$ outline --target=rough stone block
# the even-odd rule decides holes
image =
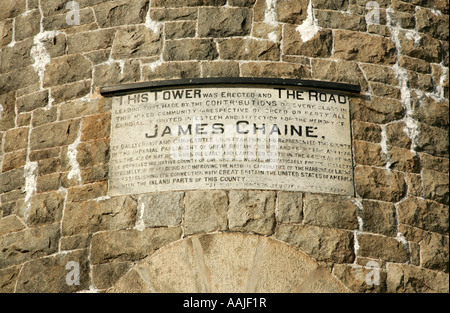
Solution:
[[[64,84],[86,79],[91,78],[92,71],[91,66],[91,62],[83,56],[79,54],[69,55],[57,58],[51,59],[51,62],[46,65],[44,77],[43,81],[43,85],[46,87]]]
[[[213,41],[208,39],[181,39],[179,40],[166,41],[164,50],[163,55],[163,59],[167,61],[199,60],[212,60],[218,58],[218,53],[215,45]]]
[[[375,258],[393,262],[402,263],[409,261],[409,254],[407,249],[404,244],[400,242],[396,239],[391,237],[387,237],[378,235],[362,234],[358,236],[358,242],[359,246],[358,255],[364,257]]]
[[[95,12],[95,16],[96,16],[99,27],[104,28],[122,25],[140,24],[145,22],[146,16],[148,10],[149,0],[139,0],[130,2],[125,0],[120,0],[118,1],[111,1],[103,2],[93,7]]]
[[[278,191],[277,195],[276,218],[278,223],[301,223],[303,216],[303,194],[299,192],[290,192]]]
[[[444,204],[449,204],[449,175],[444,173],[424,169],[421,173],[422,176],[423,194],[424,197]]]
[[[333,42],[333,38],[332,31],[328,29],[323,29],[316,33],[314,37],[309,40],[305,42],[301,39],[300,33],[296,30],[296,25],[284,24],[283,47],[283,52],[287,55],[301,55],[313,57],[329,57],[331,54]]]
[[[353,230],[358,228],[357,213],[357,206],[347,197],[332,195],[327,195],[311,194],[307,193],[304,197],[304,217],[303,222],[307,225],[312,225],[346,229]]]
[[[91,248],[90,262],[95,265],[115,261],[136,261],[144,258],[164,246],[181,238],[181,229],[178,227],[171,227],[169,228],[147,228],[142,231],[130,229],[131,230],[124,230],[100,232],[93,235],[92,239]]]
[[[249,35],[251,28],[251,10],[247,8],[199,8],[198,25],[198,37],[211,37],[218,38],[222,37],[241,36]]]
[[[143,195],[138,199],[138,209],[142,211],[142,219],[145,226],[150,227],[175,226],[181,224],[184,206],[184,192],[171,192],[169,193],[162,193]]]
[[[363,224],[363,230],[369,232],[382,234],[388,236],[395,236],[397,230],[396,213],[396,209],[393,203],[377,201],[367,200],[363,200],[362,204],[363,206],[362,216]]]
[[[223,39],[219,44],[220,57],[227,60],[266,60],[278,61],[280,58],[280,49],[278,44],[271,41],[264,41],[253,39],[237,38]]]
[[[216,190],[211,190],[207,191],[188,191],[185,195],[185,207],[184,226],[186,234],[190,234],[202,232],[207,232],[223,230],[227,229],[227,213],[228,199],[227,195],[224,191]]]
[[[400,223],[426,230],[439,233],[443,235],[448,235],[449,231],[449,217],[448,206],[429,200],[416,197],[409,197],[398,205],[398,217]]]
[[[162,42],[161,33],[156,34],[151,30],[143,26],[132,26],[130,27],[118,29],[112,48],[111,57],[118,60],[122,59],[131,58],[152,56],[159,55],[162,48]]]
[[[375,167],[365,166],[357,166],[355,170],[355,178],[356,192],[362,197],[368,199],[372,199],[391,202],[396,202],[403,198],[406,193],[406,185],[403,172],[389,171]]]
[[[35,150],[50,148],[60,146],[68,145],[73,143],[77,136],[80,122],[79,120],[72,120],[70,121],[56,122],[43,125],[32,129],[30,141],[30,149]]]
[[[380,145],[364,141],[355,140],[353,145],[354,149],[354,154],[356,163],[366,165],[380,166],[381,167],[385,166],[387,161],[386,156],[382,150]]]
[[[271,191],[249,191],[231,190],[229,193],[230,201],[229,199],[228,221],[230,230],[253,232],[266,235],[272,234],[275,223],[275,192]]]
[[[288,243],[306,253],[318,261],[321,261],[337,263],[351,263],[354,261],[353,234],[351,231],[325,227],[296,225],[278,225],[274,234],[274,238]]]

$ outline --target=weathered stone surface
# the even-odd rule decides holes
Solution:
[[[16,115],[15,110],[15,103],[16,99],[15,96],[15,92],[9,92],[11,93],[7,93],[0,95],[0,104],[1,108],[0,121],[0,131],[5,131],[15,126],[15,119]]]
[[[106,86],[110,84],[121,84],[131,82],[135,82],[139,80],[140,74],[139,63],[128,60],[121,64],[117,62],[102,64],[95,66],[94,71],[94,86]]]
[[[138,199],[138,208],[142,215],[142,220],[145,226],[150,227],[172,226],[181,225],[184,206],[184,192],[172,192],[170,193],[162,193],[143,195]]]
[[[0,72],[4,73],[22,68],[32,64],[33,63],[33,59],[30,54],[31,48],[33,43],[32,39],[30,39],[19,42],[12,46],[7,46],[2,49],[1,57]]]
[[[113,198],[101,201],[89,201],[66,204],[66,207],[62,221],[62,234],[65,236],[87,233],[94,233],[98,231],[129,228],[135,225],[137,210],[137,203],[132,197],[121,197]]]
[[[184,39],[180,40],[176,40],[166,41],[164,50],[163,55],[163,59],[167,61],[197,60],[212,60],[217,58],[218,54],[217,50],[213,41],[208,39]]]
[[[4,156],[3,161],[3,165],[1,169],[3,172],[18,168],[25,166],[26,162],[27,151],[26,149],[22,149],[22,150],[15,151],[10,153],[5,153]]]
[[[394,262],[403,263],[409,261],[409,256],[407,248],[399,241],[394,238],[377,235],[362,234],[358,236],[358,242],[359,246],[358,255],[365,257],[376,258]]]
[[[231,230],[242,231],[247,231],[267,235],[272,234],[275,223],[275,193],[271,191],[245,191],[231,190],[229,193],[230,201],[229,199],[228,221],[229,227]]]
[[[311,72],[306,66],[299,64],[271,62],[246,62],[241,65],[241,76],[260,77],[271,77],[290,78],[294,78],[298,79],[303,78],[311,78]]]
[[[236,38],[231,38],[229,39],[225,39],[219,42],[219,49],[221,58],[228,60],[270,60],[275,61],[279,60],[280,56],[280,52],[279,45],[271,41],[265,40],[263,41],[254,39]]]
[[[33,10],[24,15],[18,16],[15,21],[15,31],[14,35],[16,41],[21,41],[25,39],[33,36],[39,33],[40,18],[41,18],[39,10]]]
[[[396,202],[403,198],[406,192],[406,185],[403,173],[394,171],[390,172],[386,170],[374,167],[366,166],[357,166],[355,169],[355,176],[356,192],[364,198],[392,202]]]
[[[422,175],[423,194],[425,198],[429,199],[445,204],[449,205],[449,175],[444,173],[424,169],[421,173]]]
[[[2,248],[0,251],[0,268],[4,268],[13,265],[22,263],[26,261],[54,253],[58,248],[58,242],[60,235],[60,225],[59,223],[33,228],[29,228],[16,232],[4,235],[0,239],[0,245]]]
[[[278,2],[275,8],[276,15],[277,17],[277,21],[284,23],[293,24],[300,24],[306,19],[307,15],[307,8],[310,1],[304,0],[284,0]]]
[[[353,238],[353,232],[346,230],[342,230],[331,228],[314,226],[292,225],[278,225],[274,234],[274,238],[288,243],[299,249],[319,261],[338,263],[352,263],[354,259]]]
[[[139,0],[131,2],[124,0],[120,0],[118,1],[113,1],[103,2],[99,4],[94,6],[95,15],[97,19],[98,25],[103,28],[122,25],[139,24],[144,23],[145,19],[148,9],[149,2],[146,0]]]
[[[190,234],[202,232],[208,232],[221,230],[225,230],[227,226],[227,213],[228,199],[227,195],[224,191],[214,190],[209,191],[190,191],[185,193],[185,207],[184,226],[186,234]]]
[[[22,267],[23,266],[14,266],[4,269],[0,269],[0,293],[12,293],[16,290],[15,289],[17,278]]]
[[[233,61],[218,61],[214,62],[202,63],[202,77],[225,77],[229,76],[234,77],[238,77],[239,75],[239,65],[237,62]]]
[[[353,119],[374,123],[382,124],[391,122],[399,119],[403,117],[404,113],[404,109],[400,100],[389,99],[378,97],[372,97],[370,100],[356,99],[352,102],[351,113]]]
[[[152,8],[150,11],[150,16],[152,20],[160,22],[167,21],[190,20],[196,20],[198,15],[198,8],[193,8],[186,7],[184,8]]]
[[[430,233],[419,243],[420,247],[421,265],[425,268],[442,271],[449,273],[449,238],[435,233]]]
[[[379,276],[379,284],[367,284],[367,277],[372,277],[372,273],[374,272],[374,268],[370,267],[360,266],[356,266],[344,264],[336,264],[333,268],[333,274],[342,281],[342,283],[354,292],[361,293],[381,293],[386,291],[386,279],[387,275],[386,271],[382,270],[378,270]]]
[[[46,65],[43,83],[45,87],[57,85],[74,82],[80,80],[86,79],[91,77],[91,65],[90,61],[83,56],[79,54],[75,54],[52,59],[51,62]]]
[[[430,73],[431,69],[430,64],[427,62],[423,60],[406,56],[401,56],[399,59],[399,65],[407,70],[419,72],[427,74],[428,73]]]
[[[195,37],[196,33],[196,21],[179,21],[175,22],[169,22],[165,23],[165,39],[170,40],[175,39],[188,38]]]
[[[417,121],[424,123],[431,126],[440,127],[444,128],[449,126],[449,103],[442,103],[432,99],[433,98],[426,97],[422,104],[419,102],[415,104],[413,116]]]
[[[44,107],[48,105],[49,98],[49,94],[48,90],[42,90],[44,91],[40,91],[32,93],[31,93],[22,97],[17,98],[16,104],[18,113],[31,111],[38,108]]]
[[[200,77],[200,66],[199,62],[168,62],[170,63],[156,64],[148,66],[144,66],[142,70],[142,79],[147,80],[175,79],[189,78],[194,77]]]
[[[62,216],[64,203],[64,193],[58,192],[50,192],[48,193],[43,193],[35,195],[32,199],[31,203],[27,217],[27,224],[31,226],[49,224],[56,223],[60,221]]]
[[[349,0],[341,0],[330,2],[331,1],[321,0],[312,0],[313,7],[319,9],[339,10],[346,10],[349,4]]]
[[[303,220],[304,224],[337,228],[353,230],[358,228],[357,213],[357,206],[347,197],[331,195],[327,195],[311,194],[307,193],[304,197],[304,218]]]
[[[347,292],[340,282],[327,271],[308,256],[286,245],[267,238],[248,234],[230,233],[220,233],[190,237],[162,248],[133,267],[109,292],[279,292],[283,291],[296,292]],[[239,257],[229,259],[230,253]],[[276,254],[279,258],[272,258]]]
[[[441,272],[425,269],[415,266],[399,264],[389,263],[387,273],[387,292],[394,293],[449,293],[449,275]]]
[[[367,90],[367,83],[362,72],[359,67],[355,62],[347,62],[343,61],[339,62],[335,62],[331,60],[321,59],[312,59],[311,63],[312,67],[313,78],[320,80],[339,82],[360,85],[362,91]]]
[[[198,37],[213,37],[217,38],[224,37],[249,35],[251,27],[251,10],[247,8],[200,8],[198,18]]]
[[[39,82],[39,77],[37,73],[31,65],[24,68],[17,69],[6,73],[0,73],[0,94],[4,94],[13,91],[32,85]]]
[[[226,4],[227,0],[154,0],[151,4],[152,7],[179,7],[200,6],[222,6]]]
[[[88,141],[94,139],[109,137],[110,133],[110,128],[111,112],[107,112],[89,116],[84,118],[81,129],[81,141]]]
[[[53,104],[57,104],[71,100],[81,98],[86,95],[90,93],[91,89],[91,80],[85,80],[83,81],[79,81],[61,86],[55,86],[51,88],[51,95],[53,100]]]
[[[426,33],[434,37],[445,41],[449,39],[449,15],[441,15],[433,13],[431,10],[423,8],[419,8],[416,12],[417,30],[422,33]]]
[[[143,26],[134,26],[130,27],[118,29],[114,42],[111,55],[113,59],[120,59],[136,57],[143,57],[157,55],[161,52],[162,47],[161,34],[159,33],[156,34],[151,30]]]
[[[25,228],[26,227],[25,225],[20,218],[15,215],[8,215],[8,216],[1,218],[0,219],[0,236],[10,233],[16,232],[21,230]]]
[[[332,31],[328,29],[323,29],[316,33],[314,37],[309,40],[305,42],[301,39],[300,33],[296,30],[296,25],[291,25],[287,24],[284,25],[283,46],[283,50],[285,54],[290,55],[301,55],[313,57],[329,57],[331,54],[333,42],[333,38]]]
[[[88,254],[87,250],[79,250],[75,251],[42,258],[25,263],[21,271],[17,280],[16,292],[23,293],[35,292],[42,293],[51,293],[74,292],[89,288],[90,282],[89,273]],[[70,261],[77,262],[79,271],[79,284],[67,284],[66,277],[73,280],[76,276],[70,276],[70,270],[75,270]],[[67,270],[65,267],[69,265]]]
[[[3,193],[11,191],[16,189],[23,190],[25,189],[25,187],[24,168],[18,168],[6,172],[0,173],[0,193]]]
[[[67,11],[65,9],[63,14],[59,14],[48,16],[44,16],[42,22],[44,31],[61,30],[68,34],[73,33],[94,30],[99,28],[97,24],[93,9],[89,7],[90,8],[82,8],[78,11],[79,17],[79,24],[68,24],[66,19],[67,17],[71,18],[72,16],[68,15]]]
[[[418,131],[416,145],[416,151],[421,151],[435,156],[444,157],[449,157],[449,141],[448,130],[427,125],[422,123],[418,123]]]
[[[12,32],[13,24],[13,20],[1,20],[0,23],[0,48],[2,48],[10,43],[12,39]]]
[[[277,222],[282,223],[300,223],[303,217],[303,194],[299,192],[287,192],[281,191],[277,193],[276,218]]]
[[[420,162],[419,157],[415,153],[408,149],[404,149],[393,146],[389,148],[389,161],[391,162],[390,167],[395,170],[406,172],[418,173],[420,170]]]
[[[366,31],[366,22],[364,16],[359,15],[355,14],[349,14],[341,12],[336,11],[324,10],[314,10],[315,14],[320,26],[324,28],[337,29],[343,29],[357,31]]]
[[[421,34],[421,38],[419,40],[420,44],[417,44],[415,39],[404,31],[400,31],[399,34],[400,41],[402,52],[405,55],[416,58],[422,59],[428,62],[438,63],[440,62],[441,52],[439,40],[436,39],[424,34]]]
[[[55,122],[57,119],[58,112],[57,111],[57,107],[53,107],[49,108],[45,107],[44,108],[40,108],[36,109],[32,116],[32,118],[31,123],[33,127],[35,127],[48,123]]]
[[[72,54],[90,51],[95,50],[105,49],[111,47],[116,32],[112,29],[107,29],[105,30],[99,30],[95,31],[87,32],[76,33],[67,37],[67,50],[68,54]]]
[[[380,145],[364,141],[356,140],[354,142],[354,151],[355,159],[356,163],[366,165],[380,166],[381,167],[385,166],[387,161],[385,153],[382,150]]]
[[[363,222],[363,227],[364,231],[382,234],[388,236],[395,236],[397,230],[396,213],[396,209],[393,203],[377,201],[367,200],[363,200],[362,204],[363,206],[362,216]]]
[[[426,230],[439,233],[447,236],[449,232],[449,217],[448,206],[430,200],[426,200],[416,197],[408,197],[407,199],[398,204],[398,217],[400,223],[420,228]]]
[[[9,152],[27,148],[28,142],[29,127],[20,127],[22,128],[17,128],[10,130],[5,133],[4,142],[4,150],[5,152]]]
[[[347,60],[353,60],[361,62],[380,64],[391,64],[395,63],[396,50],[393,42],[389,39],[378,36],[366,35],[358,32],[335,30],[334,52],[335,56]]]
[[[431,170],[438,171],[445,173],[449,173],[450,166],[449,159],[445,158],[431,156],[431,155],[424,153],[419,153],[420,160],[422,168]]]
[[[125,230],[100,232],[93,235],[92,239],[90,261],[93,265],[115,261],[136,261],[144,258],[163,246],[177,240],[181,237],[181,229],[178,227],[172,227],[168,228],[147,228],[142,231],[136,230]]]
[[[26,2],[19,0],[11,0],[13,1],[8,1],[4,3],[2,3],[2,10],[0,14],[0,20],[4,20],[8,18],[12,18],[17,16],[22,13],[25,12],[26,8]]]
[[[411,140],[405,130],[406,130],[406,124],[402,121],[390,123],[386,126],[386,130],[387,144],[391,146],[395,146],[401,148],[409,149],[411,146],[412,141]]]
[[[354,139],[357,140],[362,140],[375,143],[379,143],[381,140],[381,129],[379,125],[372,123],[364,122],[356,120],[352,122],[352,130],[353,130],[352,134]]]
[[[30,146],[32,150],[44,149],[59,146],[68,145],[72,143],[77,138],[80,121],[76,120],[71,121],[56,122],[43,125],[32,129],[30,141]]]
[[[132,263],[128,262],[111,262],[109,263],[94,265],[92,268],[92,281],[94,285],[97,289],[106,289],[112,287],[118,280],[122,276],[132,267]]]

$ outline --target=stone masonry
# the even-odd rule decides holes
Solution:
[[[449,292],[449,0],[377,0],[378,7],[365,0],[135,0],[77,0],[77,8],[66,6],[67,0],[0,0],[0,292],[165,291],[164,285],[144,279],[142,287],[130,285],[143,266],[163,271],[158,262],[176,267],[174,248],[185,249],[187,258],[205,258],[201,270],[218,264],[211,254],[219,246],[207,242],[224,240],[224,246],[238,253],[240,248],[232,245],[243,238],[242,247],[256,247],[255,258],[241,261],[259,265],[259,271],[249,270],[249,290],[289,291],[301,282],[283,282],[297,261],[324,279],[333,280],[333,290],[352,292],[393,292],[397,293]],[[225,76],[292,78],[358,84],[362,92],[351,100],[351,118],[355,187],[355,197],[311,193],[258,190],[203,190],[157,193],[112,197],[108,193],[111,111],[111,98],[100,96],[99,87],[127,83],[171,79]],[[67,284],[66,279],[71,261],[79,265],[79,284]],[[379,265],[379,284],[367,284],[366,277],[373,268],[370,264]],[[233,276],[237,254],[217,252],[217,256],[230,258],[227,268]],[[275,263],[264,251],[283,251],[286,258]],[[279,269],[278,282],[268,282],[270,266]],[[192,289],[208,286],[220,288],[214,280]],[[225,277],[227,273],[217,270],[214,277]],[[239,233],[231,241],[225,240],[232,233]],[[266,248],[257,249],[256,242],[264,243]],[[321,291],[304,286],[298,290]],[[69,19],[78,13],[79,21]]]

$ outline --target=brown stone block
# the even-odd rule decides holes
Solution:
[[[361,67],[366,76],[369,81],[377,82],[389,85],[396,86],[398,85],[398,81],[396,73],[394,71],[391,67],[387,66],[371,64],[360,64]]]
[[[405,130],[406,128],[406,124],[402,121],[398,122],[389,123],[386,127],[386,131],[387,143],[390,146],[395,146],[401,148],[409,149],[411,146],[411,142],[412,142]]]
[[[29,228],[0,237],[0,245],[2,248],[0,251],[0,268],[4,268],[9,266],[23,263],[30,260],[52,254],[56,252],[58,248],[58,243],[60,235],[60,225],[58,223],[39,227]]]
[[[254,39],[231,38],[224,40],[219,43],[219,49],[221,58],[231,60],[269,60],[276,61],[280,59],[280,49],[278,44],[271,41],[262,41]]]
[[[18,97],[16,103],[18,113],[22,112],[26,112],[31,111],[38,108],[44,107],[48,105],[49,98],[49,94],[48,90],[44,90],[32,93],[31,93],[21,97]]]
[[[109,263],[95,265],[92,268],[92,281],[95,287],[99,289],[104,289],[111,288],[132,266],[132,262],[113,262]]]
[[[18,16],[15,21],[15,32],[14,36],[16,41],[21,41],[27,38],[34,36],[39,33],[40,29],[40,20],[41,18],[39,10],[33,10],[24,15]]]
[[[355,180],[356,190],[359,195],[364,198],[392,202],[396,202],[403,198],[406,193],[406,185],[403,173],[395,171],[386,171],[388,170],[367,166],[357,166],[355,169]]]
[[[282,223],[300,223],[303,218],[303,194],[299,192],[289,192],[279,191],[277,194],[276,217],[277,222]]]
[[[0,269],[0,293],[13,293],[15,290],[16,282],[20,271],[22,267],[23,266],[13,266],[5,269]]]
[[[398,217],[400,223],[426,230],[439,233],[443,235],[448,235],[449,231],[449,217],[448,206],[433,201],[415,197],[408,197],[407,199],[398,204]]]
[[[449,275],[445,273],[410,265],[389,263],[387,273],[387,292],[394,293],[449,293]]]
[[[449,204],[449,175],[445,173],[424,169],[423,169],[421,173],[422,176],[423,194],[424,197],[444,204]]]
[[[0,236],[2,236],[6,234],[16,232],[24,229],[26,226],[22,220],[18,217],[15,215],[9,215],[2,218],[0,218]]]
[[[352,119],[360,120],[362,121],[380,124],[388,123],[402,118],[404,114],[404,109],[402,105],[401,101],[397,100],[378,97],[373,97],[369,100],[366,100],[358,98],[352,99],[352,104],[351,109]]]
[[[407,56],[422,59],[428,62],[435,63],[439,63],[441,60],[441,48],[439,40],[427,35],[423,34],[422,33],[420,41],[416,42],[413,38],[409,37],[404,31],[400,31],[399,35],[402,51],[403,54]]]
[[[152,80],[173,79],[192,78],[201,76],[200,71],[200,66],[199,62],[171,62],[169,63],[163,63],[160,65],[153,67],[144,65],[142,71],[142,80]]]
[[[374,143],[379,143],[381,140],[381,128],[379,125],[372,123],[364,122],[356,120],[355,120],[353,121],[352,122],[352,135],[355,140],[362,140]]]
[[[37,193],[52,191],[58,190],[61,185],[60,178],[61,174],[59,173],[51,173],[53,174],[49,174],[37,177],[36,188]]]
[[[211,37],[218,38],[222,37],[241,36],[250,35],[252,12],[249,8],[200,8],[198,18],[198,37]]]
[[[57,104],[71,100],[75,99],[80,98],[89,94],[91,90],[91,80],[85,80],[83,81],[79,81],[72,83],[66,84],[62,86],[55,86],[51,88],[51,94],[53,101],[53,105]]]
[[[15,126],[16,113],[15,112],[15,104],[16,100],[15,96],[15,92],[11,92],[9,93],[1,94],[0,97],[0,103],[2,108],[2,112],[0,116],[0,131],[5,131]]]
[[[386,155],[382,150],[380,144],[376,144],[364,141],[354,140],[353,146],[354,148],[354,154],[355,160],[357,164],[369,165],[378,166],[382,167],[386,165],[387,159]]]
[[[165,25],[165,39],[169,40],[195,37],[196,33],[196,29],[197,23],[196,21],[179,21],[175,22],[166,22]]]
[[[365,32],[366,28],[366,22],[364,16],[355,14],[349,14],[341,12],[336,11],[324,10],[314,10],[315,15],[319,25],[324,28],[335,29],[344,29],[348,30]]]
[[[218,53],[215,44],[212,40],[206,39],[182,39],[176,40],[166,41],[164,50],[163,55],[163,59],[167,61],[199,60],[212,60],[218,58]]]
[[[31,201],[31,205],[28,214],[27,223],[30,227],[31,225],[36,226],[47,224],[57,223],[61,220],[64,203],[64,193],[55,191],[57,192],[52,192],[42,193],[34,195]]]
[[[152,7],[179,7],[200,6],[222,6],[226,4],[227,0],[153,0],[151,4]]]
[[[202,77],[239,77],[239,63],[234,61],[217,61],[213,62],[205,62],[201,64],[202,72]]]
[[[0,72],[3,73],[9,72],[13,70],[17,70],[30,65],[33,63],[33,59],[30,53],[33,42],[32,38],[18,42],[12,46],[7,46],[2,49],[2,53],[0,55],[1,64],[0,65]]]
[[[4,151],[6,152],[10,152],[22,149],[26,149],[28,144],[28,141],[29,127],[20,127],[22,128],[17,128],[10,130],[5,133],[4,142]]]
[[[246,62],[241,65],[241,76],[258,77],[268,77],[291,78],[297,79],[306,78],[311,78],[311,72],[308,67],[301,64],[297,64],[281,62]]]
[[[81,141],[88,141],[94,139],[104,138],[110,136],[111,112],[106,112],[86,117],[83,119],[81,131]]]
[[[37,150],[49,148],[66,145],[73,143],[77,136],[80,122],[79,120],[72,120],[70,121],[56,122],[43,125],[32,129],[30,141],[30,148],[33,150]]]
[[[101,30],[86,32],[77,33],[67,36],[67,54],[73,54],[95,50],[98,50],[110,48],[114,39],[114,36],[116,32],[114,29],[108,29],[104,30]]]
[[[407,262],[409,259],[409,254],[407,248],[400,242],[394,238],[377,235],[362,234],[358,236],[358,242],[359,246],[358,255],[363,257],[378,258],[387,261],[401,263]]]
[[[275,223],[275,192],[271,191],[250,191],[230,190],[229,195],[229,208],[227,213],[229,230],[252,232],[266,235],[270,235],[273,231]]]
[[[79,186],[68,189],[67,199],[67,203],[74,202],[80,202],[101,197],[106,196],[107,192],[107,182],[98,182]]]
[[[0,173],[0,193],[3,193],[18,189],[23,191],[25,187],[24,168],[18,168],[6,172]]]
[[[352,31],[335,30],[334,51],[335,56],[342,59],[362,62],[380,64],[394,64],[396,60],[396,51],[394,43],[390,39],[361,33]]]
[[[27,149],[21,149],[23,150],[18,150],[13,152],[7,153],[4,154],[3,159],[2,167],[1,171],[4,172],[25,166],[26,162],[27,153]]]
[[[284,54],[289,55],[301,55],[313,57],[329,57],[331,54],[333,39],[332,31],[328,29],[323,29],[316,33],[314,37],[306,42],[302,41],[300,34],[296,29],[296,25],[291,25],[287,24],[284,25],[283,46],[283,50]]]
[[[431,155],[424,153],[418,153],[418,154],[420,158],[421,165],[423,169],[427,169],[435,171],[439,171],[444,173],[448,173],[450,168],[449,163],[449,159],[445,158],[431,156]]]
[[[140,196],[138,202],[138,207],[141,211],[142,220],[145,227],[164,227],[181,225],[184,207],[184,192],[162,192],[164,193],[148,194]]]
[[[416,144],[416,151],[423,152],[436,156],[441,157],[449,157],[449,141],[448,130],[427,125],[422,123],[418,123],[418,132]]]
[[[116,60],[127,58],[145,57],[159,55],[162,48],[162,43],[161,32],[156,34],[151,30],[143,26],[131,26],[129,27],[118,29],[112,48],[111,57]]]
[[[449,39],[449,18],[448,14],[437,14],[433,13],[430,9],[423,8],[419,8],[416,12],[417,30],[422,33],[425,33],[441,40],[448,41]]]
[[[399,148],[394,146],[389,148],[389,152],[388,154],[390,163],[390,168],[396,170],[405,172],[418,173],[420,172],[420,160],[417,154],[408,149]]]
[[[321,261],[337,263],[352,263],[354,260],[353,233],[350,231],[324,227],[300,225],[278,225],[274,234],[274,238],[285,242],[301,250],[318,261]]]
[[[303,223],[307,225],[312,225],[346,229],[353,230],[358,228],[357,213],[357,207],[348,197],[332,195],[328,195],[310,194],[308,193],[304,195]]]
[[[91,250],[90,259],[91,263],[95,265],[115,261],[136,261],[146,257],[165,245],[180,239],[182,230],[178,227],[171,227],[169,228],[147,228],[142,231],[132,229],[100,232],[93,235],[91,243]]]
[[[363,206],[362,216],[363,222],[363,227],[364,231],[382,234],[388,236],[395,236],[397,230],[396,213],[396,209],[393,203],[369,200],[363,200],[362,204]]]
[[[148,10],[149,0],[137,0],[132,2],[125,0],[119,0],[117,1],[112,1],[102,2],[99,4],[94,6],[95,16],[96,16],[99,27],[104,28],[118,26],[122,25],[139,24],[144,23],[145,21]]]
[[[307,15],[307,10],[309,2],[308,0],[284,0],[282,1],[278,1],[277,5],[275,6],[275,10],[278,22],[292,24],[300,24],[306,19]]]
[[[448,128],[449,124],[449,102],[439,102],[429,97],[425,97],[423,101],[418,101],[414,103],[413,119],[414,118],[421,123],[425,123],[430,126],[445,128]]]
[[[52,59],[46,66],[44,75],[43,84],[46,87],[64,84],[91,78],[92,71],[91,66],[91,62],[83,56],[79,54],[69,55],[56,58]]]
[[[150,10],[150,16],[153,21],[163,22],[166,21],[192,20],[196,20],[198,16],[198,8],[193,8],[186,7],[184,8],[155,8]]]
[[[17,69],[6,73],[0,73],[0,94],[5,94],[34,84],[39,82],[39,77],[37,73],[31,65],[24,68]]]
[[[0,49],[9,44],[12,40],[12,36],[13,22],[15,20],[9,19],[7,20],[1,20],[0,23]]]
[[[312,67],[313,78],[315,79],[336,82],[346,83],[359,85],[361,88],[362,93],[367,90],[367,83],[365,78],[358,65],[354,62],[348,62],[344,61],[336,62],[332,60],[318,59],[312,59],[311,63]]]
[[[207,232],[225,230],[227,227],[227,218],[228,198],[226,192],[218,190],[211,190],[209,191],[188,191],[185,195],[185,207],[184,226],[186,234],[190,234],[202,232]]]
[[[375,269],[371,267],[349,265],[345,264],[337,264],[333,266],[333,274],[342,281],[342,283],[354,292],[359,293],[382,293],[386,291],[386,278],[387,276],[386,271],[379,269]],[[377,270],[379,277],[379,284],[367,284],[367,277],[374,279],[373,274]]]
[[[84,289],[88,289],[90,284],[90,278],[89,276],[90,270],[88,262],[88,250],[78,250],[74,251],[42,258],[25,263],[20,273],[17,281],[16,292],[21,293],[28,293],[32,292],[43,293],[47,293],[76,292]],[[66,279],[75,278],[70,276],[70,270],[76,270],[69,262],[76,262],[79,275],[79,284],[68,284]]]
[[[62,236],[69,236],[83,234],[91,234],[100,231],[121,229],[130,228],[135,225],[137,210],[137,201],[128,195],[123,197],[117,197],[99,201],[94,200],[90,201],[71,203],[68,202],[65,207],[64,216],[62,220]]]

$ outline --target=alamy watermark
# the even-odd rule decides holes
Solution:
[[[66,274],[65,278],[66,284],[70,286],[73,285],[80,285],[80,266],[78,262],[74,261],[70,261],[65,265],[66,270],[71,270]]]
[[[71,10],[67,13],[66,18],[66,23],[71,26],[74,25],[80,25],[80,7],[77,1],[70,1],[66,3],[65,7],[67,10]]]

